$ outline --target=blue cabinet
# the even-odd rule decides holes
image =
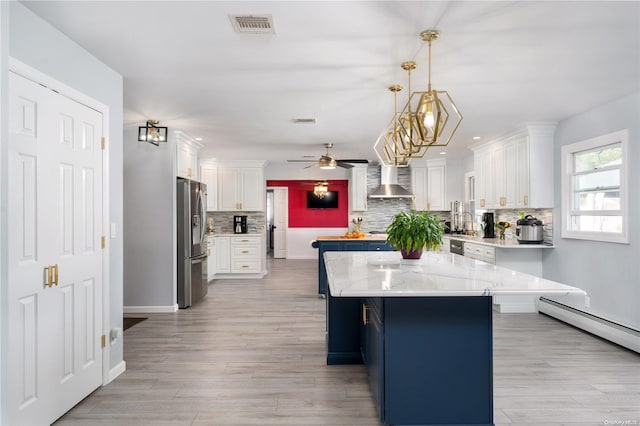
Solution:
[[[492,338],[492,310],[491,297],[399,297],[377,298],[338,298],[329,294],[327,301],[328,316],[342,319],[330,322],[327,335],[328,351],[327,364],[364,362],[372,395],[377,406],[381,422],[387,425],[493,425]],[[353,339],[360,345],[360,360],[355,359]],[[353,302],[357,302],[357,318],[353,311]]]
[[[313,243],[315,248],[316,244],[317,246],[319,255],[318,262],[319,282],[318,291],[320,295],[325,295],[327,290],[327,278],[326,271],[323,254],[327,251],[342,251],[344,250],[342,242],[338,241],[317,241]]]
[[[327,280],[326,271],[323,254],[327,251],[391,251],[394,249],[385,241],[377,240],[373,241],[365,240],[317,240],[313,243],[313,247],[318,248],[318,272],[319,276],[318,281],[318,293],[321,295],[326,295],[327,291]]]
[[[382,317],[380,309],[379,299],[364,299],[361,303],[362,314],[361,337],[361,351],[367,374],[369,384],[378,412],[380,419],[385,419],[384,384],[384,337]]]

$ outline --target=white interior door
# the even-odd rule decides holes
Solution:
[[[274,188],[274,229],[273,236],[274,240],[273,245],[274,249],[273,256],[275,258],[287,258],[287,251],[286,242],[288,222],[288,188]]]
[[[8,354],[9,372],[9,424],[49,424],[67,411],[102,383],[102,356],[101,341],[102,319],[102,152],[101,147],[102,117],[100,113],[16,74],[10,72],[9,149],[9,275],[8,292],[9,346]]]

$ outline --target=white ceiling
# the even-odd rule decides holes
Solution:
[[[150,119],[203,140],[202,158],[283,160],[324,153],[323,142],[333,142],[335,157],[376,159],[372,145],[393,114],[393,97],[386,87],[397,82],[405,87],[398,100],[406,101],[407,76],[399,64],[410,59],[419,62],[412,83],[412,90],[426,90],[426,44],[418,38],[422,30],[436,28],[442,33],[432,48],[432,83],[436,90],[447,90],[465,117],[447,150],[449,158],[467,155],[473,135],[488,139],[530,121],[558,121],[640,89],[640,2],[581,1],[553,2],[333,1],[195,1],[128,2],[70,1],[22,1],[27,6],[124,77],[124,128],[135,128]],[[234,33],[229,14],[273,15],[277,35],[251,35]],[[317,124],[293,124],[292,118],[316,117]],[[427,154],[428,158],[440,157],[439,150]]]

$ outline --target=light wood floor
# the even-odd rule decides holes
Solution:
[[[325,321],[324,301],[316,296],[317,270],[316,261],[296,260],[270,260],[270,274],[263,280],[219,280],[209,287],[209,294],[203,303],[173,314],[156,314],[124,332],[124,355],[128,370],[108,386],[98,389],[58,421],[57,425],[348,425],[379,425],[362,366],[326,366],[324,341]],[[640,424],[640,356],[542,315],[528,314],[494,314],[494,401],[496,425],[573,425]]]

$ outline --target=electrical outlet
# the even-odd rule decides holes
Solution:
[[[585,296],[584,300],[584,304],[586,308],[590,307],[590,298],[589,296]]]

